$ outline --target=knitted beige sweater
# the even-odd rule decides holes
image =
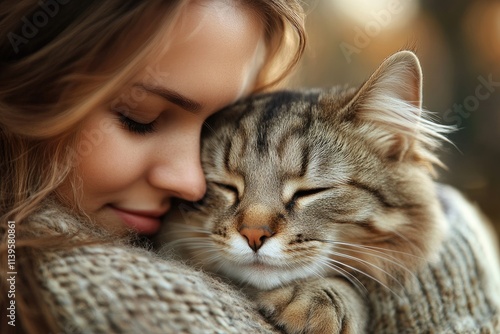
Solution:
[[[69,251],[49,252],[40,254],[39,278],[43,284],[47,305],[56,316],[65,333],[280,333],[258,313],[253,302],[245,297],[233,287],[171,259],[161,259],[152,252],[117,242],[113,245],[80,247]],[[440,187],[439,193],[450,227],[448,236],[437,262],[423,269],[417,274],[418,282],[405,287],[399,297],[373,282],[366,282],[368,292],[367,301],[370,308],[370,319],[367,333],[500,333],[500,268],[494,243],[475,211],[457,192],[449,188]],[[83,238],[93,233],[75,222],[71,217],[52,206],[35,215],[32,220],[34,227],[39,224],[49,225],[60,234],[78,230]]]

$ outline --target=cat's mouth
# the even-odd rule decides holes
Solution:
[[[246,256],[238,258],[225,259],[233,263],[233,268],[236,268],[261,272],[268,272],[276,270],[282,270],[285,268],[289,268],[289,266],[282,266],[283,260],[278,263],[277,259],[269,258],[271,257],[261,255],[257,253],[250,256]]]
[[[237,247],[231,254],[231,256],[224,256],[224,263],[215,263],[213,267],[218,271],[236,281],[256,287],[260,289],[272,289],[279,286],[285,285],[291,282],[313,276],[321,276],[325,274],[329,271],[329,266],[325,266],[329,253],[328,248],[318,249],[310,248],[308,253],[304,254],[300,252],[287,252],[282,250],[279,243],[274,244],[269,239],[269,243],[256,252],[247,250],[241,253]]]
[[[271,264],[260,257],[255,257],[252,262],[251,261],[248,265],[251,267],[258,269],[263,269],[276,268],[276,266],[272,264]]]
[[[274,273],[278,271],[282,272],[290,270],[290,269],[295,270],[303,266],[301,265],[294,265],[288,262],[283,262],[287,260],[278,261],[277,259],[270,258],[266,256],[262,256],[258,254],[254,254],[252,258],[248,262],[244,263],[240,263],[240,265],[248,269],[259,272],[264,273],[262,272],[270,273]]]
[[[254,267],[272,268],[276,268],[281,267],[277,262],[276,264],[276,259],[274,259],[268,256],[257,253],[256,253],[252,255],[254,256],[249,257],[247,265]]]
[[[248,284],[261,289],[272,289],[279,286],[287,284],[292,281],[311,276],[312,274],[321,272],[320,267],[318,264],[310,266],[304,265],[298,265],[294,266],[290,265],[284,265],[283,259],[280,263],[271,263],[275,261],[268,261],[264,258],[254,255],[253,259],[244,263],[240,262],[233,266],[225,266],[219,268],[224,274],[234,279],[243,283]]]

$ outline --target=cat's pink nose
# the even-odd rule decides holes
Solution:
[[[263,244],[265,240],[273,235],[272,231],[266,226],[260,227],[243,227],[239,232],[242,236],[246,238],[249,246],[256,252],[260,249]]]

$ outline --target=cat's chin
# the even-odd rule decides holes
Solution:
[[[219,269],[220,272],[234,280],[244,285],[249,285],[262,290],[268,290],[283,286],[294,281],[306,278],[312,276],[319,276],[323,271],[319,265],[313,264],[293,268],[269,265],[261,263],[245,264],[246,265],[237,264],[230,267],[226,266]]]

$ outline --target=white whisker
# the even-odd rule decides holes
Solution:
[[[382,268],[369,262],[359,258],[345,254],[343,254],[332,250],[331,249],[330,254],[341,257],[349,259],[365,264],[369,266],[377,269],[386,275],[391,278],[400,286],[404,289],[404,287],[402,283],[398,281],[395,277],[388,272]],[[397,295],[396,293],[385,284],[381,282],[381,281],[366,273],[358,269],[351,266],[349,266],[340,261],[335,260],[333,259],[329,259],[335,261],[338,263],[348,267],[357,271],[373,279],[380,284],[388,289],[392,292]]]
[[[340,261],[329,258],[331,259],[328,260],[338,264],[346,267],[367,277],[378,283],[396,296],[400,298],[401,298],[401,296],[395,292],[395,291],[378,279],[371,275],[363,271],[362,270],[346,264]]]
[[[335,241],[324,241],[334,244],[338,244],[347,246],[360,248],[365,249],[369,249],[378,253],[380,253],[389,256],[386,252],[389,252],[404,255],[406,256],[415,258],[419,260],[424,260],[424,258],[411,253],[400,251],[379,247],[367,245],[354,244],[350,243]],[[393,256],[390,257],[394,258]]]
[[[179,239],[166,243],[164,247],[171,248],[175,249],[182,246],[190,248],[201,248],[213,246],[213,243],[208,240],[206,240],[202,238],[197,238],[191,237],[193,238],[187,238]]]
[[[322,258],[321,260],[320,258],[320,263],[337,272],[348,280],[361,294],[365,295],[369,292],[359,279],[352,274],[350,273],[346,270],[340,267],[334,263],[328,263],[332,261],[330,260],[332,259],[326,259]]]
[[[211,231],[202,227],[198,226],[190,225],[179,223],[168,223],[172,226],[169,227],[168,233],[194,233],[211,234]]]
[[[421,249],[419,248],[421,247],[416,246],[415,243],[410,240],[405,236],[399,232],[397,231],[393,231],[393,233],[403,240],[404,240],[409,244],[413,246],[413,248],[421,253],[421,259],[425,259],[426,258]]]
[[[414,278],[416,278],[415,274],[410,270],[399,262],[391,259],[387,256],[382,255],[386,255],[381,252],[377,252],[383,254],[381,255],[374,254],[365,250],[365,251],[353,249],[347,248],[349,247],[344,247],[335,245],[335,249],[346,250],[351,252],[355,252],[375,257],[383,260],[393,264],[399,267],[405,271],[409,274]],[[348,245],[353,247],[355,246],[353,245]]]

